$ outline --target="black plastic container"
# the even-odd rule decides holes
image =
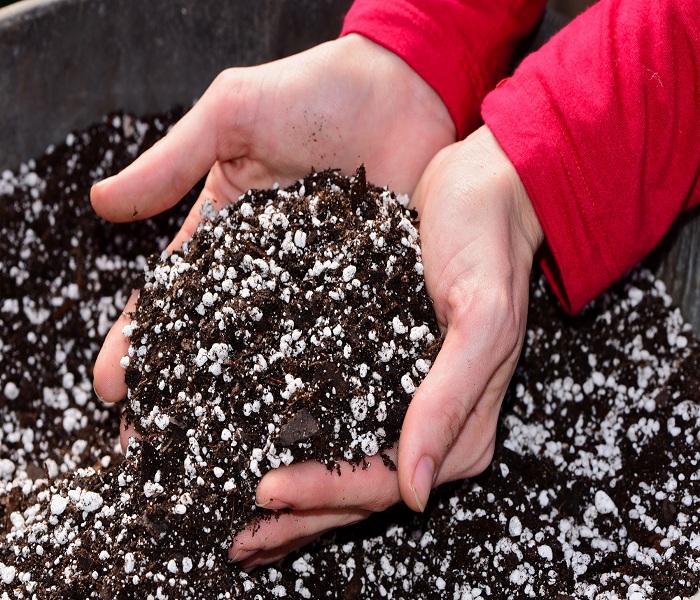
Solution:
[[[351,0],[25,0],[0,10],[0,171],[42,154],[48,145],[63,140],[68,132],[86,127],[112,111],[123,110],[137,114],[160,112],[177,104],[188,106],[224,68],[262,63],[303,50],[337,35]],[[698,334],[700,327],[700,219],[685,218],[649,262]],[[549,12],[532,46],[536,47],[566,21]]]

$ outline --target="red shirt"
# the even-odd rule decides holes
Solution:
[[[440,94],[462,137],[479,125],[479,111],[518,171],[542,225],[547,242],[541,260],[545,273],[566,309],[575,312],[618,279],[655,247],[681,211],[700,202],[700,11],[692,0],[602,0],[577,18],[538,51],[526,58],[511,77],[493,86],[505,75],[517,43],[536,24],[545,4],[543,0],[462,0],[357,0],[346,17],[343,33],[357,32],[397,53]]]

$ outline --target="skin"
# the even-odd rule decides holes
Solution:
[[[529,277],[534,254],[544,238],[539,223],[514,167],[485,125],[463,141],[454,143],[455,130],[446,109],[434,91],[398,57],[358,35],[351,35],[283,60],[263,66],[225,71],[167,137],[118,175],[93,187],[91,198],[96,211],[109,220],[124,221],[153,215],[173,205],[209,171],[202,197],[230,203],[249,187],[267,187],[276,181],[284,185],[316,168],[337,167],[351,174],[360,162],[366,163],[369,181],[411,194],[419,215],[426,283],[440,325],[446,335],[443,348],[410,405],[394,457],[399,471],[389,471],[378,460],[365,469],[343,468],[341,477],[317,463],[296,464],[267,473],[257,488],[257,502],[269,510],[293,509],[253,530],[242,530],[233,541],[228,555],[247,569],[276,560],[326,531],[353,523],[402,500],[416,511],[424,510],[432,488],[444,482],[470,477],[486,469],[493,455],[498,412],[522,347],[527,311]],[[124,372],[118,364],[128,347],[121,331],[135,305],[134,295],[107,337],[94,369],[95,390],[106,402],[125,398]],[[176,248],[194,232],[200,215],[197,205],[170,247]],[[121,437],[124,446],[133,431],[126,429]]]

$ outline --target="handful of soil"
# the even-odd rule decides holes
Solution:
[[[183,251],[152,262],[131,324],[125,329],[131,340],[126,377],[129,390],[127,417],[142,435],[143,461],[141,478],[154,497],[163,496],[166,511],[183,515],[178,534],[191,528],[195,538],[205,525],[208,539],[227,549],[233,533],[249,523],[256,513],[254,489],[267,470],[299,460],[317,459],[332,468],[344,460],[356,465],[396,444],[408,402],[438,350],[438,331],[429,298],[425,292],[417,231],[410,214],[390,192],[367,185],[363,167],[350,180],[330,171],[309,176],[286,190],[249,191],[236,205],[205,221]],[[185,494],[195,501],[185,509],[180,499]]]
[[[227,565],[227,550],[235,533],[263,515],[255,503],[255,487],[266,471],[298,460],[318,459],[332,469],[344,460],[355,466],[378,453],[391,468],[385,450],[397,442],[407,405],[439,349],[439,332],[424,284],[418,236],[413,216],[391,192],[368,185],[362,166],[352,179],[331,171],[313,174],[285,190],[249,191],[237,204],[216,214],[210,208],[194,237],[180,252],[150,259],[145,283],[131,323],[122,332],[130,338],[129,354],[123,360],[129,392],[126,414],[142,438],[131,442],[124,461],[115,469],[84,471],[37,494],[37,509],[20,533],[41,548],[43,570],[31,559],[19,566],[41,588],[66,594],[80,589],[80,597],[160,597],[225,597],[242,591],[242,576]]]

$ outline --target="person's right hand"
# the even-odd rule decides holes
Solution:
[[[483,126],[464,140],[441,150],[428,165],[411,200],[418,212],[425,282],[439,324],[445,335],[439,354],[413,396],[403,422],[398,447],[388,452],[398,469],[391,471],[375,458],[368,467],[354,469],[343,466],[340,475],[317,462],[296,463],[268,471],[257,486],[257,504],[270,510],[291,510],[237,533],[228,555],[247,569],[274,561],[323,532],[355,522],[403,500],[412,510],[424,511],[432,488],[446,482],[470,478],[482,472],[491,461],[495,446],[499,409],[516,366],[525,335],[530,275],[534,257],[545,236],[519,174],[487,126]]]
[[[365,163],[369,182],[411,194],[426,165],[438,150],[454,141],[457,132],[446,108],[434,90],[399,57],[359,35],[352,34],[294,56],[260,66],[225,70],[169,134],[122,172],[93,186],[90,198],[97,213],[110,221],[125,222],[152,216],[174,205],[208,172],[203,191],[179,233],[169,246],[169,250],[180,247],[194,232],[199,221],[201,201],[209,198],[215,205],[234,201],[247,189],[269,187],[276,182],[283,186],[309,173],[311,169],[338,168],[351,175],[361,163]],[[134,294],[122,315],[109,332],[94,367],[94,391],[105,401],[119,401],[127,395],[124,372],[119,363],[129,346],[121,332],[137,302]],[[123,447],[132,431],[122,432]]]

